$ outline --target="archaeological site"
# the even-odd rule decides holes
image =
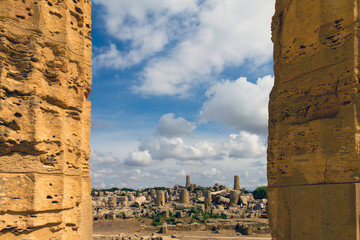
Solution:
[[[212,187],[202,187],[191,183],[188,174],[184,186],[177,185],[173,188],[156,188],[132,190],[118,189],[114,190],[92,189],[89,171],[90,107],[89,97],[92,79],[91,4],[90,0],[0,0],[0,220],[0,240],[83,240],[98,239],[163,239],[177,238],[175,234],[167,238],[155,234],[168,234],[172,232],[209,231],[210,236],[225,234],[228,229],[239,235],[263,234],[266,239],[280,240],[360,240],[360,151],[359,44],[359,0],[276,0],[276,10],[272,24],[272,38],[274,45],[274,62],[275,84],[270,96],[269,113],[268,162],[268,199],[255,199],[253,195],[240,186],[240,176],[234,176],[234,187],[230,188],[217,184]],[[97,236],[93,235],[93,226],[102,226],[120,223],[125,220],[134,222],[146,233],[154,233],[148,238],[142,237],[135,233],[130,236],[115,234],[110,237],[100,231]]]

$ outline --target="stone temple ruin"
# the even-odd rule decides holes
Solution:
[[[275,84],[270,96],[269,113],[268,171],[269,220],[273,238],[279,240],[302,240],[306,239],[349,240],[359,239],[360,197],[360,125],[358,112],[360,112],[359,79],[359,1],[347,0],[277,0],[272,26],[272,36],[274,44]]]
[[[212,187],[203,187],[190,183],[190,177],[188,174],[185,186],[176,185],[172,188],[158,188],[130,190],[128,189],[110,189],[106,190],[102,189],[93,189],[92,194],[94,223],[103,220],[109,220],[136,219],[139,221],[144,221],[144,219],[156,219],[157,216],[159,221],[157,225],[142,225],[140,229],[160,233],[168,233],[168,231],[184,231],[188,232],[197,230],[219,232],[226,229],[235,231],[242,235],[252,235],[253,233],[264,234],[270,231],[266,221],[267,216],[266,209],[267,203],[267,199],[254,199],[252,193],[247,192],[238,185],[239,189],[238,191],[217,183]],[[115,236],[120,239],[160,239],[155,237],[126,236],[120,234]],[[97,239],[116,239],[105,235],[97,235]]]
[[[89,0],[1,0],[0,5],[0,159],[0,239],[91,239],[92,231],[89,165],[90,105],[88,99],[91,83],[91,5]],[[272,26],[274,47],[275,85],[271,93],[269,109],[268,176],[269,215],[273,238],[279,240],[328,239],[359,239],[360,160],[359,85],[359,1],[349,0],[277,0]],[[156,198],[159,206],[164,204],[167,194],[155,192],[148,193]],[[211,206],[211,191],[204,191],[204,207]],[[189,200],[188,193],[182,191],[182,200],[186,206]],[[229,192],[229,199],[237,199],[237,192]],[[108,205],[113,206],[117,204],[113,198]],[[190,184],[188,191],[192,191],[194,186]]]
[[[92,239],[92,204],[90,195],[91,185],[88,162],[90,151],[89,145],[90,129],[90,103],[88,99],[91,83],[91,5],[89,0],[1,0],[0,6],[0,140],[0,239],[49,239],[53,240],[66,239]]]

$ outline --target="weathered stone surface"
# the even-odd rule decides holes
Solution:
[[[232,207],[237,205],[238,204],[240,192],[238,191],[232,190],[230,193],[230,206]]]
[[[88,0],[69,1],[40,0],[36,1],[22,0],[2,0],[0,4],[0,206],[0,239],[22,239],[26,236],[41,239],[91,239],[92,235],[90,185],[89,165],[88,161],[90,153],[89,143],[90,131],[90,103],[88,99],[91,83],[91,22],[90,11],[91,5]]]
[[[204,192],[204,204],[206,209],[208,209],[212,204],[212,200],[211,191],[207,190]]]
[[[274,43],[275,85],[270,95],[269,114],[269,133],[268,150],[269,214],[273,237],[278,240],[309,239],[358,239],[358,229],[357,190],[360,177],[360,142],[358,113],[360,109],[359,87],[359,61],[358,24],[359,16],[358,7],[359,1],[347,0],[276,0],[276,12],[273,18],[272,35]]]
[[[234,190],[236,190],[240,191],[240,176],[236,175],[234,177]]]
[[[186,205],[190,204],[189,203],[189,193],[187,189],[182,189],[180,193],[180,203],[182,203]]]
[[[191,185],[190,180],[190,175],[186,175],[186,186],[184,187],[189,188],[190,188],[190,183]]]
[[[156,203],[157,206],[164,206],[165,204],[165,194],[163,190],[157,190]]]

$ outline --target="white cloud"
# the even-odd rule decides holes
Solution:
[[[202,160],[210,158],[213,159],[217,153],[214,148],[213,144],[205,141],[196,143],[194,146],[186,145],[183,140],[183,139],[179,137],[175,138],[157,137],[152,137],[140,143],[139,150],[142,151],[149,151],[149,152],[154,160],[161,160],[172,159],[184,161],[197,160]]]
[[[102,4],[106,9],[106,14],[103,16],[105,21],[105,28],[110,35],[124,44],[128,44],[127,50],[119,50],[115,44],[113,43],[107,48],[98,53],[94,59],[94,66],[99,67],[107,67],[119,69],[125,68],[139,63],[145,59],[163,50],[166,45],[172,40],[176,39],[183,35],[191,21],[191,17],[198,7],[195,0],[168,1],[162,0],[138,0],[134,1],[122,0],[94,0],[93,2],[97,4]]]
[[[128,157],[125,160],[124,164],[134,166],[147,166],[151,164],[152,162],[152,158],[150,154],[147,150],[143,151],[136,151],[129,153]]]
[[[221,174],[221,171],[220,171],[215,168],[210,168],[212,169],[209,169],[203,172],[202,174],[203,176],[208,178],[212,178],[216,176]]]
[[[268,108],[269,94],[273,85],[274,78],[270,76],[266,76],[258,79],[256,84],[248,82],[246,78],[242,77],[234,81],[226,80],[212,86],[206,93],[209,99],[204,103],[200,114],[203,119],[208,120],[215,120],[223,124],[233,127],[238,130],[266,134],[267,132]]]
[[[228,156],[232,158],[239,158],[256,157],[265,156],[266,154],[266,145],[263,143],[258,135],[249,133],[244,131],[242,131],[238,134],[231,134],[229,138],[229,141],[225,142],[223,145],[224,150],[228,152]]]
[[[191,133],[196,127],[194,123],[189,122],[183,118],[179,117],[180,118],[175,118],[175,115],[172,113],[167,113],[169,114],[165,114],[160,118],[158,126],[156,131],[159,135],[167,137],[177,137],[191,134]]]
[[[140,82],[133,88],[136,92],[146,95],[178,95],[185,96],[194,87],[211,79],[210,75],[214,76],[229,66],[239,66],[247,61],[255,66],[259,66],[270,61],[272,56],[271,29],[270,23],[274,10],[274,0],[257,0],[253,1],[243,0],[224,0],[220,1],[210,0],[201,1],[195,0],[139,0],[135,1],[121,0],[94,0],[95,3],[104,5],[107,12],[104,17],[107,32],[121,43],[112,42],[108,47],[100,50],[94,57],[94,66],[121,69],[145,62],[145,67],[140,74]]]
[[[117,163],[121,161],[116,157],[113,156],[112,153],[103,153],[93,150],[92,149],[90,160],[95,164],[100,164],[113,163]]]
[[[142,74],[142,83],[135,88],[135,91],[148,95],[186,95],[191,88],[209,80],[209,76],[221,72],[225,67],[232,66],[238,66],[242,64],[247,60],[257,66],[265,63],[271,60],[272,52],[272,44],[270,40],[270,24],[274,9],[274,1],[264,0],[251,1],[245,0],[232,1],[234,0],[213,1],[209,0],[204,2],[197,13],[199,23],[194,30],[192,35],[188,35],[185,39],[176,45],[168,55],[153,59],[145,68]]]

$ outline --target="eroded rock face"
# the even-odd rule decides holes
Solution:
[[[270,96],[269,113],[269,135],[268,148],[269,216],[273,237],[279,240],[306,239],[359,239],[357,221],[359,214],[357,199],[359,199],[360,153],[359,121],[358,112],[360,112],[359,85],[358,1],[346,0],[276,0],[276,12],[273,18],[272,33],[274,44],[275,84]]]
[[[91,16],[91,3],[87,0],[1,0],[0,5],[0,209],[0,239],[22,239],[26,236],[35,239],[92,239],[90,184],[89,167],[88,161],[90,153],[89,143],[90,131],[90,103],[88,99],[91,83]]]

